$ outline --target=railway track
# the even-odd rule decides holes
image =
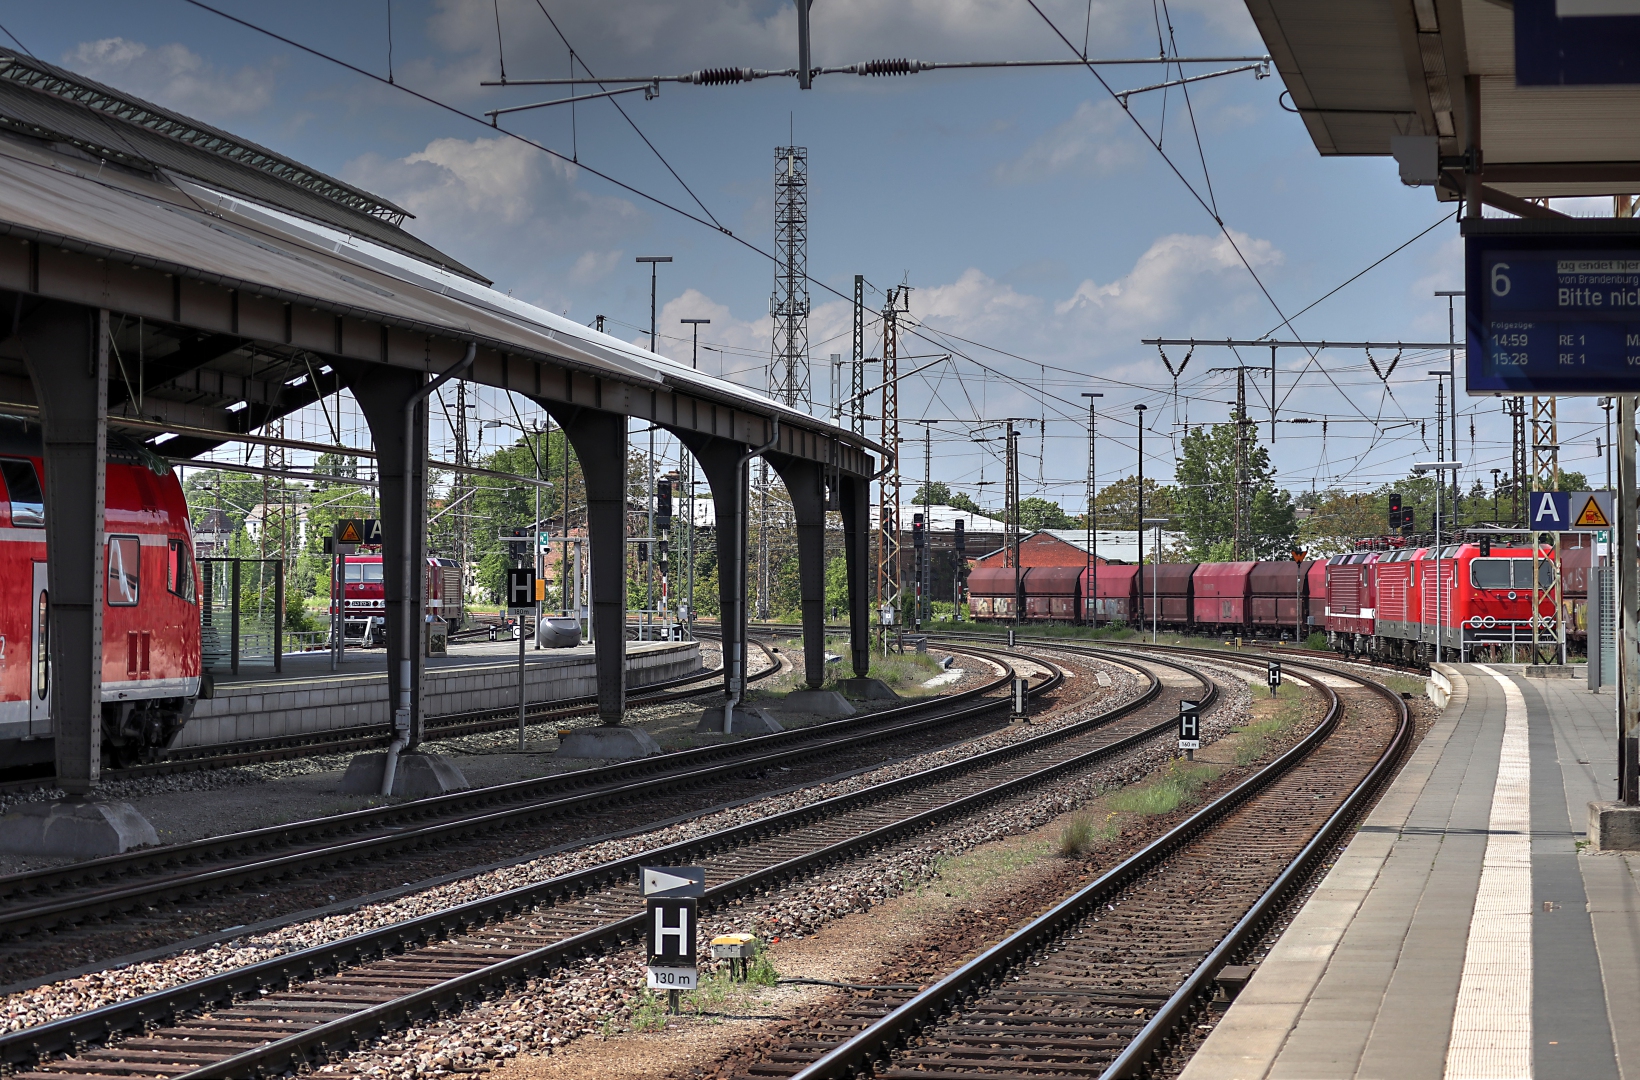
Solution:
[[[199,897],[485,835],[565,820],[572,815],[653,804],[661,798],[855,751],[862,747],[931,732],[980,716],[1006,704],[992,694],[1008,686],[1014,670],[1000,654],[966,645],[957,651],[987,660],[1003,671],[996,679],[965,691],[786,732],[457,793],[120,854],[66,865],[0,877],[0,937],[15,937],[144,912],[160,903]],[[1058,685],[1058,676],[1037,681],[1031,693],[1038,696]]]
[[[1392,773],[1413,734],[1410,715],[1402,698],[1359,675],[1294,663],[1329,702],[1324,721],[1285,754],[1071,896],[937,982],[916,992],[879,989],[845,998],[741,1074],[748,1078],[796,1077],[805,1080],[874,1076],[894,1080],[1024,1080],[1072,1076],[1115,1080],[1167,1069],[1168,1058],[1208,1006],[1222,968],[1248,956],[1291,899],[1301,893]],[[1145,648],[1123,652],[1237,661],[1214,650]]]
[[[164,760],[127,767],[102,770],[104,780],[138,779],[225,768],[325,754],[349,753],[386,747],[393,737],[379,724],[193,748],[171,753]],[[517,727],[518,709],[514,706],[427,717],[425,742]],[[723,676],[721,667],[651,684],[626,700],[629,707],[638,708],[685,700],[717,689],[712,683]],[[596,695],[527,706],[526,721],[533,725],[597,713]],[[54,777],[49,775],[0,781],[0,793],[32,790],[53,785]],[[773,652],[761,641],[750,639],[764,653],[769,665],[747,677],[749,683],[774,675],[783,666]]]
[[[1171,731],[1177,719],[1174,703],[1160,700],[1162,681],[1146,671],[1147,689],[1133,701],[1007,746],[716,832],[115,1005],[0,1036],[0,1065],[27,1077],[155,1076],[240,1077],[285,1071],[403,1023],[459,1008],[468,1001],[642,936],[644,917],[636,879],[640,865],[705,864],[711,887],[701,905],[705,913],[907,840],[1068,775],[1099,766]],[[1127,667],[1172,669],[1191,678],[1209,701],[1215,692],[1211,680],[1177,659],[1151,660]],[[93,1048],[128,1032],[136,1037]]]

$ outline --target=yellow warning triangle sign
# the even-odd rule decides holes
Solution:
[[[1591,495],[1587,499],[1584,506],[1573,521],[1576,526],[1582,528],[1610,528],[1611,524],[1596,498]]]
[[[360,529],[356,521],[349,519],[343,522],[339,539],[342,543],[361,543]]]

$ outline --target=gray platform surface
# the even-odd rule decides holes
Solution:
[[[1615,787],[1614,693],[1591,694],[1581,680],[1526,679],[1519,666],[1452,665],[1453,699],[1351,843],[1182,1074],[1183,1080],[1484,1077],[1640,1078],[1640,856],[1581,852],[1589,800],[1612,798]],[[1518,690],[1525,721],[1506,750],[1509,693],[1499,677]],[[1527,830],[1499,826],[1500,820],[1530,807]],[[1529,768],[1502,771],[1510,758]]]

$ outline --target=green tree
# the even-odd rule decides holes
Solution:
[[[1222,544],[1235,542],[1237,490],[1236,442],[1241,426],[1233,422],[1188,430],[1182,441],[1176,475],[1178,486],[1176,525],[1185,534],[1192,557],[1205,559]],[[1298,534],[1292,496],[1276,487],[1267,450],[1250,430],[1244,435],[1245,447],[1241,474],[1245,532],[1241,539],[1239,555],[1244,559],[1262,559],[1286,555]]]
[[[952,493],[948,484],[942,481],[933,481],[926,485],[918,485],[911,501],[916,504],[943,505],[951,505]]]
[[[1029,497],[1021,500],[1019,504],[1019,520],[1021,528],[1032,531],[1047,529],[1067,529],[1076,526],[1076,521],[1063,510],[1058,503],[1039,497]]]
[[[945,504],[954,509],[977,515],[986,516],[984,511],[966,493],[956,492],[949,497]]]
[[[1129,475],[1107,485],[1095,494],[1096,524],[1102,529],[1133,530],[1139,528],[1138,511],[1139,488],[1136,476]],[[1145,517],[1175,517],[1177,489],[1169,485],[1162,485],[1153,477],[1146,477],[1144,483],[1144,501],[1143,512]]]

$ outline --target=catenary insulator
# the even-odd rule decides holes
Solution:
[[[715,68],[694,71],[688,78],[691,83],[702,85],[717,85],[737,83],[750,80],[752,76],[750,69],[736,68]]]
[[[862,76],[894,76],[911,74],[927,69],[931,66],[917,60],[901,58],[897,59],[874,60],[854,65],[855,72]]]

